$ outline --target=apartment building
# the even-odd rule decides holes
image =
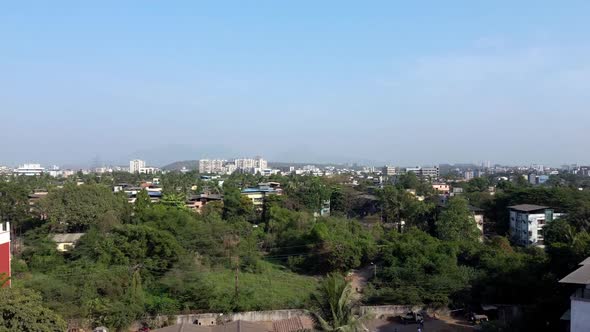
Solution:
[[[419,177],[426,178],[431,180],[435,180],[438,179],[440,174],[438,166],[428,167],[424,167],[418,166],[416,167],[409,167],[405,168],[405,173],[413,172],[414,173]]]
[[[45,171],[45,169],[39,164],[24,164],[15,169],[13,173],[16,175],[33,176],[42,175]]]
[[[388,176],[393,176],[397,175],[397,171],[395,167],[393,166],[388,165],[384,166],[382,170],[382,174]]]
[[[146,163],[144,160],[134,159],[136,160],[131,160],[129,163],[129,172],[132,173],[139,173],[141,169],[146,167]]]
[[[519,205],[509,206],[510,224],[510,235],[513,242],[518,245],[525,246],[544,246],[544,236],[543,229],[546,224],[564,215],[564,213],[554,213],[553,209],[546,206],[535,205],[531,204],[521,204]]]
[[[199,161],[199,171],[200,173],[209,174],[220,174],[224,173],[224,166],[226,162],[226,160],[218,159],[202,159],[200,160]]]

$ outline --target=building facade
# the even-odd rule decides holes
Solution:
[[[561,283],[578,285],[579,288],[570,296],[570,310],[562,316],[562,320],[569,320],[570,324],[569,332],[584,332],[589,331],[590,327],[590,257],[589,257],[579,264],[579,268],[559,281]]]
[[[405,173],[413,172],[414,173],[419,177],[426,178],[430,180],[435,180],[439,178],[439,168],[438,166],[428,167],[423,167],[417,166],[419,167],[411,167],[405,168]]]
[[[144,160],[134,159],[136,160],[131,160],[129,163],[129,172],[132,173],[139,173],[141,169],[146,167],[146,163]]]
[[[33,176],[42,175],[45,171],[45,169],[39,164],[25,164],[18,167],[18,168],[14,170],[14,174],[17,175]]]
[[[438,193],[445,194],[449,194],[451,189],[450,185],[449,184],[441,183],[434,183],[433,185],[432,183],[432,188],[438,192]]]
[[[397,171],[395,167],[393,166],[388,165],[384,166],[382,171],[383,175],[389,176],[393,176],[397,175]]]
[[[155,167],[141,167],[143,168],[139,168],[138,173],[141,174],[156,174],[160,172],[161,171],[159,168]]]
[[[546,224],[564,215],[563,213],[554,213],[553,209],[543,206],[528,204],[509,206],[510,230],[510,235],[513,242],[518,245],[525,246],[544,246],[544,234],[543,229]]]
[[[220,174],[224,173],[224,165],[226,162],[226,160],[218,159],[203,159],[199,160],[199,173],[208,174]]]
[[[11,260],[10,243],[11,239],[10,234],[10,222],[0,223],[0,283],[6,280],[6,282],[0,284],[0,286],[9,287],[11,283],[10,279],[11,275]]]

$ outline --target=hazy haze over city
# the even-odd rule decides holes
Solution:
[[[332,1],[186,2],[172,6],[167,2],[122,1],[68,2],[4,2],[0,18],[0,165],[36,161],[44,163],[90,163],[96,159],[116,163],[138,156],[156,164],[203,157],[262,156],[275,161],[343,162],[347,161],[392,162],[402,165],[454,162],[542,163],[558,165],[563,162],[590,163],[588,150],[590,114],[590,45],[587,1],[551,2],[539,7],[539,1],[496,1],[487,3],[468,1],[436,1],[407,4],[391,1],[360,2]]]

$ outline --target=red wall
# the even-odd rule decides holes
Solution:
[[[9,278],[10,276],[10,243],[8,242],[9,243],[0,244],[0,273],[5,273]],[[5,286],[9,286],[11,281],[7,281],[9,282],[5,284]]]

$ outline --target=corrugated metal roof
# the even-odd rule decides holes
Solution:
[[[273,322],[273,326],[274,332],[293,332],[309,330],[313,330],[313,323],[310,318],[306,317],[293,317],[291,318],[277,321]]]
[[[185,323],[173,325],[158,329],[153,330],[153,332],[270,332],[265,326],[253,322],[241,321],[234,321],[221,325],[205,326],[201,326],[193,324],[189,324]]]

